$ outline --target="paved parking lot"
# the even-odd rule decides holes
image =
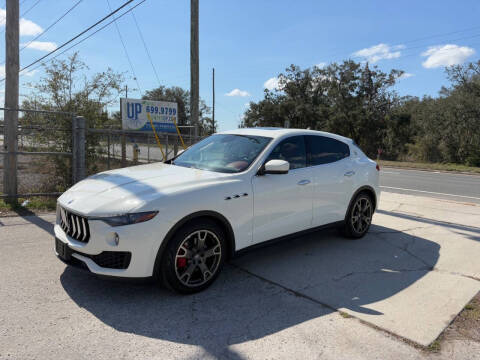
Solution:
[[[110,359],[114,358],[157,359],[225,358],[232,359],[412,359],[423,358],[442,359],[480,359],[480,344],[473,341],[447,344],[440,354],[432,354],[417,345],[429,345],[480,289],[480,205],[389,193],[383,193],[371,232],[359,241],[345,240],[332,231],[320,232],[247,253],[228,264],[215,284],[205,292],[190,296],[178,296],[152,286],[102,280],[75,269],[67,268],[53,256],[52,224],[55,216],[0,218],[0,359],[6,359]]]

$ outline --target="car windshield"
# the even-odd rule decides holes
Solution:
[[[225,173],[235,173],[245,171],[272,139],[268,137],[232,134],[219,134],[213,135],[197,143],[178,156],[172,163],[175,165]]]

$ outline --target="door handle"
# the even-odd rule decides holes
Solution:
[[[301,185],[306,185],[310,183],[311,181],[307,179],[304,179],[300,181],[296,184]]]
[[[345,173],[344,176],[350,177],[354,175],[355,173],[355,171],[349,171]]]

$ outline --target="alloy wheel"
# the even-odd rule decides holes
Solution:
[[[204,284],[217,272],[222,256],[222,249],[220,241],[214,232],[207,230],[198,230],[185,237],[178,248],[175,259],[175,272],[178,279],[182,284],[188,287],[196,287]]]
[[[351,221],[353,229],[359,234],[364,233],[368,228],[371,222],[373,210],[372,212],[372,205],[370,199],[363,196],[358,199],[354,205],[353,210],[351,216]]]

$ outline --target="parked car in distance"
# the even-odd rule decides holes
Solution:
[[[352,140],[334,134],[309,130],[270,128],[236,129],[212,135],[195,144],[168,163],[155,163],[108,171],[94,175],[76,184],[58,199],[55,231],[55,254],[67,264],[82,267],[98,275],[134,278],[151,278],[180,293],[192,293],[205,289],[217,278],[225,261],[241,250],[264,242],[329,226],[337,226],[347,238],[361,238],[368,231],[379,197],[379,166],[362,152]]]

